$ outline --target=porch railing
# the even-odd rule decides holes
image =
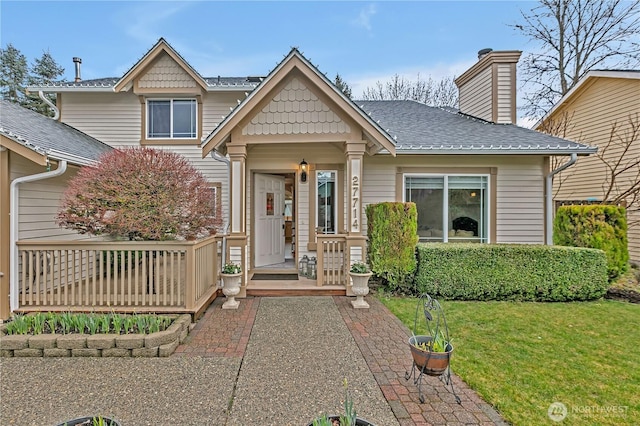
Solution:
[[[198,241],[173,241],[149,242],[119,241],[115,242],[95,241],[19,241],[18,297],[20,310],[93,310],[185,312],[197,313],[217,290],[221,240],[217,236]]]
[[[346,285],[348,280],[347,269],[348,262],[347,243],[345,235],[335,234],[317,234],[317,253],[318,257],[317,274],[317,286],[328,285]]]

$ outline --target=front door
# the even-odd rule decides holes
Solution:
[[[285,255],[284,217],[285,195],[285,181],[284,176],[261,174],[255,173],[255,204],[254,208],[255,234],[254,238],[255,248],[255,267],[284,263]]]

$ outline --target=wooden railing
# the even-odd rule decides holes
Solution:
[[[317,274],[317,286],[328,285],[346,285],[348,278],[347,272],[348,258],[346,236],[338,234],[317,234],[317,253],[318,257]]]
[[[18,241],[19,256],[18,287],[19,309],[24,311],[45,310],[66,310],[184,312],[197,313],[212,298],[217,289],[219,266],[220,237],[211,237],[198,241],[172,241],[150,242],[120,241],[115,242],[97,241]]]

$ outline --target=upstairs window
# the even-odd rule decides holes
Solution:
[[[195,99],[171,99],[167,100],[147,100],[148,111],[147,118],[147,139],[192,139],[197,137],[197,103]]]

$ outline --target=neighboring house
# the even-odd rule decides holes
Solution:
[[[593,146],[597,146],[611,164],[622,158],[619,169],[630,163],[637,161],[640,157],[640,134],[636,133],[635,138],[623,155],[622,146],[615,144],[631,140],[631,122],[640,127],[640,70],[627,71],[615,70],[595,70],[587,73],[551,110],[536,126],[537,130],[548,132]],[[578,161],[575,166],[560,174],[554,185],[554,200],[559,201],[602,201],[610,180],[610,173],[602,160],[595,156]],[[640,264],[640,199],[634,204],[628,204],[628,245],[631,260]],[[638,172],[640,166],[636,165],[617,177],[617,186],[613,191],[609,199],[616,197],[620,192],[631,187],[638,179]],[[614,144],[609,149],[604,149],[610,140],[615,125]]]
[[[6,319],[10,313],[10,276],[17,271],[10,267],[18,261],[15,257],[15,241],[33,240],[45,237],[61,240],[84,239],[88,237],[58,227],[54,220],[62,194],[70,178],[75,175],[79,167],[93,163],[102,154],[113,149],[74,128],[4,100],[0,101],[0,319]]]
[[[457,80],[462,111],[430,107],[413,101],[351,101],[295,48],[264,78],[203,78],[162,38],[122,77],[33,87],[29,90],[56,93],[62,121],[114,147],[143,145],[169,149],[186,156],[219,189],[228,231],[225,243],[228,258],[242,263],[244,274],[241,294],[293,294],[297,289],[348,292],[345,272],[349,264],[366,256],[366,205],[386,201],[414,201],[417,205],[420,241],[549,244],[551,204],[550,157],[561,155],[590,155],[594,148],[515,126],[515,67],[520,51],[489,52]],[[318,257],[318,280],[262,282],[253,279],[254,272],[295,272],[302,257]]]

